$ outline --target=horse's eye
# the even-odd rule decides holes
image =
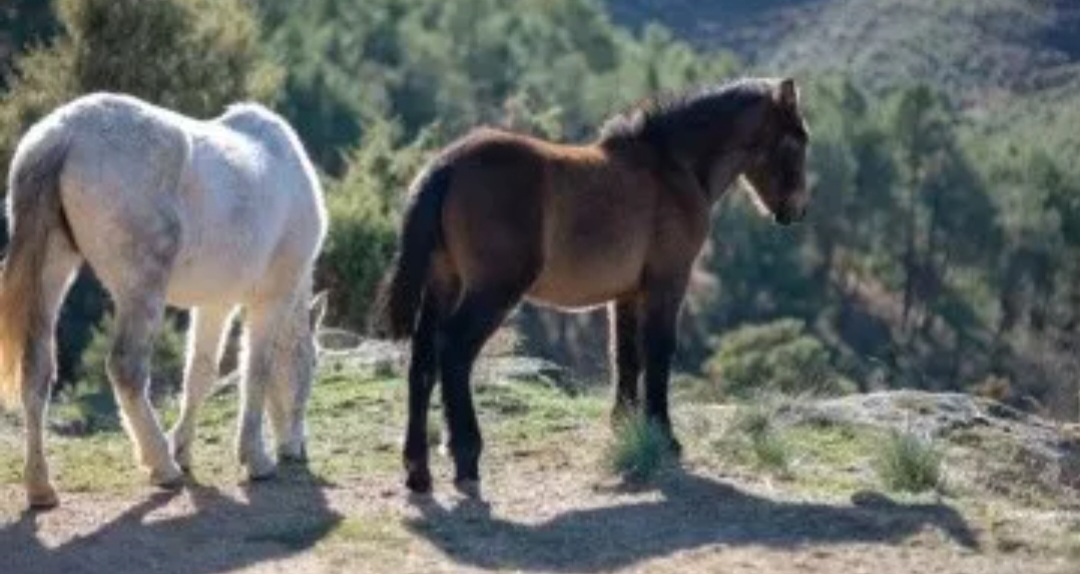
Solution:
[[[780,150],[786,153],[797,153],[802,149],[804,142],[794,135],[784,135],[780,140],[778,147]]]

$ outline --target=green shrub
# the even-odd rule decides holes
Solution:
[[[258,24],[244,0],[60,0],[56,5],[64,34],[50,45],[32,50],[16,62],[16,80],[0,102],[0,159],[8,159],[20,134],[32,123],[61,104],[81,94],[101,90],[128,93],[188,114],[205,117],[220,114],[228,103],[244,99],[272,100],[281,81],[281,70],[269,61],[260,45]]]
[[[943,455],[931,441],[906,432],[892,432],[885,438],[880,446],[875,464],[876,471],[883,484],[891,490],[918,493],[937,488],[941,484]]]
[[[669,463],[672,457],[669,440],[662,428],[655,422],[641,415],[636,415],[622,421],[616,426],[612,442],[609,445],[605,459],[611,472],[618,475],[628,482],[643,483],[650,481]]]
[[[83,353],[78,371],[78,378],[73,387],[68,390],[65,398],[80,426],[89,431],[116,428],[118,424],[116,403],[112,398],[112,391],[106,367],[113,340],[114,322],[111,315],[106,317],[102,324],[94,328],[90,342]],[[151,380],[150,395],[157,402],[181,389],[185,360],[185,338],[173,320],[167,320],[155,342],[151,359]]]
[[[382,278],[395,251],[400,210],[411,182],[422,169],[435,132],[427,131],[410,144],[401,145],[398,127],[389,122],[369,127],[364,143],[350,155],[347,171],[341,179],[332,181],[327,190],[327,205],[330,218],[330,227],[319,265],[319,282],[329,290],[331,298],[331,321],[339,325],[362,330],[366,326],[368,312],[377,286]]]
[[[822,342],[807,331],[804,323],[796,319],[783,319],[763,324],[740,327],[719,338],[716,351],[706,363],[705,370],[717,386],[717,390],[722,396],[745,399],[765,393],[837,395],[853,391],[854,387],[851,382],[843,378],[832,366],[828,350]]]

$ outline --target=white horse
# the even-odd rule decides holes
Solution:
[[[94,93],[59,108],[32,127],[18,145],[9,173],[8,216],[11,236],[8,254],[0,276],[0,393],[11,406],[20,400],[25,414],[26,453],[25,480],[30,505],[44,508],[58,503],[44,456],[43,421],[56,368],[54,333],[58,311],[79,266],[86,261],[114,299],[117,330],[106,367],[138,460],[148,469],[152,484],[176,488],[190,464],[196,412],[216,377],[221,350],[236,307],[244,306],[246,318],[238,457],[248,476],[255,479],[271,476],[276,466],[262,444],[262,410],[267,408],[281,460],[305,458],[304,412],[317,360],[314,333],[324,305],[323,297],[312,298],[312,269],[326,230],[321,186],[296,134],[283,119],[255,103],[232,106],[221,117],[207,121],[195,120],[127,96]],[[181,416],[167,439],[147,395],[152,342],[161,325],[166,304],[192,309]]]

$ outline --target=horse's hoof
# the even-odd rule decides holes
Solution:
[[[671,456],[676,459],[681,459],[683,452],[683,447],[680,441],[673,437],[669,437],[668,444],[668,449]]]
[[[55,490],[52,486],[46,485],[45,487],[32,489],[27,490],[27,499],[29,508],[35,510],[46,510],[54,508],[58,506],[59,500]]]
[[[155,469],[151,471],[150,478],[150,483],[158,488],[165,490],[177,490],[183,486],[185,478],[184,472],[180,466],[174,464],[164,469]]]
[[[261,450],[254,450],[246,454],[241,452],[238,458],[245,474],[249,481],[254,482],[263,481],[273,477],[277,470],[276,462],[273,459]]]
[[[683,457],[683,443],[679,442],[675,437],[670,437],[667,441],[667,451],[671,454],[673,458],[679,458]]]
[[[430,494],[433,489],[433,481],[429,471],[425,470],[420,470],[408,473],[405,484],[409,491],[415,494]]]
[[[454,482],[455,489],[463,495],[471,499],[481,499],[481,494],[480,481],[475,479],[459,479]]]
[[[186,448],[171,451],[173,452],[174,459],[183,473],[189,473],[192,466],[192,457],[189,450]]]
[[[272,479],[276,475],[277,467],[272,463],[264,465],[252,465],[246,466],[245,471],[247,477],[250,482],[262,482]]]
[[[279,463],[294,465],[302,465],[307,463],[308,459],[305,447],[300,447],[299,449],[281,448],[278,453]]]

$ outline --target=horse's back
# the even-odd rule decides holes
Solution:
[[[61,180],[61,198],[82,254],[110,288],[123,288],[128,268],[155,258],[171,262],[169,292],[170,303],[186,306],[226,299],[237,302],[257,291],[264,282],[269,290],[306,272],[326,230],[319,183],[295,135],[271,112],[248,106],[211,121],[190,118],[128,96],[102,93],[84,96],[56,110],[41,123],[66,138],[68,149]],[[117,246],[160,246],[153,255],[135,258]]]
[[[652,235],[655,210],[654,187],[634,170],[615,164],[597,147],[564,145],[496,130],[484,129],[476,131],[447,149],[439,160],[451,166],[452,182],[444,207],[443,222],[446,248],[465,284],[512,281],[521,276],[529,276],[528,296],[538,302],[569,308],[589,307],[603,302],[633,287],[639,279]]]
[[[186,242],[170,295],[179,303],[203,301],[213,297],[254,298],[291,290],[301,275],[307,273],[325,234],[326,222],[321,189],[316,175],[298,139],[285,122],[264,108],[246,105],[206,124],[196,136],[194,151],[183,191],[187,206],[191,240]],[[226,277],[229,286],[223,290],[222,281]]]

